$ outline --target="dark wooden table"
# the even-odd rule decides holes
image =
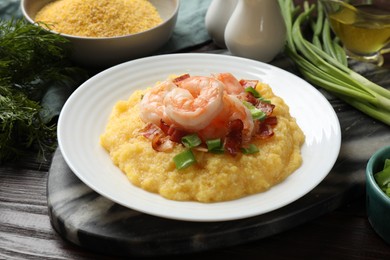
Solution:
[[[62,239],[51,226],[47,205],[46,188],[49,168],[51,160],[43,161],[37,160],[35,152],[30,154],[15,162],[6,163],[0,166],[0,259],[118,259],[112,256],[103,256],[74,245]],[[364,194],[339,208],[314,220],[276,235],[252,242],[232,247],[223,248],[195,254],[172,256],[171,259],[193,259],[217,257],[242,258],[287,259],[390,259],[390,245],[386,244],[374,231],[369,224],[365,209],[365,198]],[[210,43],[187,51],[198,51],[203,52],[215,49],[214,44]]]

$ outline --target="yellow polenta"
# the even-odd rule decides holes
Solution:
[[[37,22],[42,22],[48,25],[53,30],[61,33],[78,36],[97,37],[107,37],[120,36],[137,33],[150,29],[162,23],[162,20],[156,8],[148,0],[56,0],[43,7],[37,14],[34,20]]]
[[[228,154],[216,154],[194,151],[198,163],[181,170],[176,169],[172,158],[186,148],[177,144],[172,152],[158,152],[153,149],[150,141],[137,132],[146,125],[139,117],[139,103],[144,92],[140,90],[135,92],[127,101],[119,101],[114,107],[105,131],[101,136],[101,144],[109,153],[114,164],[122,170],[133,184],[153,193],[158,193],[162,196],[169,199],[183,201],[217,202],[235,199],[252,194],[262,192],[285,179],[301,165],[302,161],[300,149],[304,141],[304,135],[294,119],[290,116],[288,107],[281,98],[274,95],[270,87],[265,84],[258,84],[257,89],[263,97],[270,100],[276,106],[272,115],[277,116],[278,122],[274,130],[274,135],[267,139],[255,139],[251,142],[257,145],[261,149],[259,153],[247,155],[240,153],[234,157]]]

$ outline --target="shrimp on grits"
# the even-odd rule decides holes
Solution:
[[[268,115],[272,114],[273,106],[272,104],[256,99],[253,94],[257,90],[246,91],[243,85],[231,73],[222,73],[209,76],[191,76],[187,74],[157,84],[146,93],[140,104],[140,109],[141,119],[146,123],[151,123],[165,130],[161,125],[169,125],[169,129],[176,129],[175,133],[179,133],[179,137],[171,136],[170,140],[180,143],[180,138],[189,134],[197,134],[203,142],[218,138],[225,142],[225,146],[231,144],[235,147],[226,147],[228,152],[235,154],[242,145],[246,146],[257,133],[258,127],[261,121],[253,117],[253,111],[265,115],[261,120],[263,124],[267,124],[267,136],[273,136],[272,127],[277,123],[277,119],[273,116],[273,120],[264,120],[267,116],[263,110],[267,109]],[[234,140],[229,140],[228,134],[235,131]],[[237,121],[233,127],[231,123]]]
[[[285,179],[302,164],[300,149],[304,141],[304,135],[289,111],[288,107],[280,97],[275,96],[270,87],[256,79],[238,79],[230,73],[216,73],[209,76],[200,76],[187,74],[171,77],[157,83],[149,89],[135,91],[127,101],[120,101],[115,105],[106,128],[100,139],[101,144],[110,154],[113,161],[127,176],[131,183],[148,191],[158,193],[167,199],[207,202],[225,201],[264,191]]]
[[[171,120],[179,127],[192,132],[198,131],[202,129],[210,123],[216,114],[220,113],[223,107],[223,95],[224,85],[217,80],[207,77],[197,76],[199,77],[189,77],[183,80],[176,82],[177,86],[168,93],[164,99],[164,107],[169,118]]]

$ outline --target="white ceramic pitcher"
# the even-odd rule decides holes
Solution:
[[[226,25],[237,4],[238,0],[213,0],[208,8],[205,18],[205,25],[208,33],[213,40],[216,45],[223,48],[226,48],[224,37],[224,33]]]
[[[233,55],[249,58],[265,62],[269,62],[283,49],[286,39],[286,28],[279,4],[277,0],[239,0],[236,7],[227,24],[224,33],[224,39],[227,47]]]

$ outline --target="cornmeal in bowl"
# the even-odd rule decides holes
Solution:
[[[303,133],[289,112],[289,108],[281,98],[274,95],[270,86],[257,80],[238,80],[228,72],[207,76],[192,76],[187,74],[177,77],[171,77],[155,84],[152,88],[135,91],[127,101],[119,101],[114,107],[105,130],[100,139],[101,144],[109,153],[112,160],[127,176],[131,183],[147,191],[159,194],[168,199],[180,201],[217,202],[236,199],[265,191],[284,180],[302,165],[302,159],[300,150],[305,138]]]

